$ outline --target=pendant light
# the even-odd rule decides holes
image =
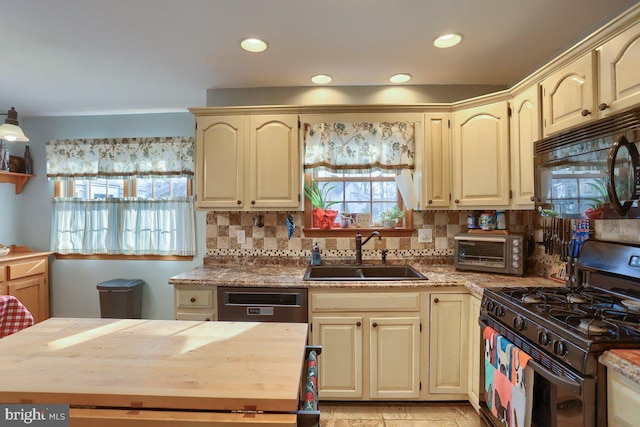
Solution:
[[[22,130],[18,125],[17,112],[14,107],[10,107],[12,108],[5,114],[0,114],[1,115],[6,115],[7,117],[4,124],[0,125],[0,138],[9,141],[28,142],[29,140],[26,136]]]

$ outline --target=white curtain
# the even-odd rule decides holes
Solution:
[[[74,198],[54,198],[51,232],[51,251],[62,254],[102,254],[195,256],[195,229],[192,197],[175,197],[170,199],[152,200],[130,199],[86,200]]]

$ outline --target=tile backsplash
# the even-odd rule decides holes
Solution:
[[[304,216],[303,212],[217,212],[209,211],[206,217],[206,241],[208,258],[224,256],[300,257],[309,258],[314,242],[318,244],[324,258],[343,258],[355,257],[355,237],[305,237],[303,229]],[[373,239],[363,249],[363,259],[379,258],[381,249],[388,249],[388,259],[426,257],[449,258],[451,263],[454,252],[454,237],[457,232],[466,231],[468,211],[421,211],[413,213],[413,225],[415,230],[410,237],[385,237],[380,241]],[[524,233],[527,220],[527,211],[508,211],[508,227],[510,231]],[[431,243],[418,243],[418,229],[431,229],[433,238]],[[289,240],[286,222],[287,215],[292,215],[296,226]],[[257,215],[262,215],[263,227],[254,225],[254,220]],[[245,243],[238,243],[238,231],[244,231]]]

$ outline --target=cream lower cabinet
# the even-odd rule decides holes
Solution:
[[[310,291],[311,344],[322,346],[322,354],[319,360],[319,398],[326,400],[411,400],[420,399],[420,357],[421,341],[420,292],[346,292]]]
[[[301,185],[298,128],[298,115],[211,116],[205,109],[193,109],[196,119],[196,208],[232,210],[301,210]]]
[[[430,307],[429,326],[429,393],[433,395],[459,395],[465,398],[468,394],[468,369],[469,337],[468,333],[469,323],[468,293],[442,293],[438,292],[429,294]]]
[[[607,371],[607,399],[608,427],[628,427],[637,426],[640,420],[640,385],[610,368]]]
[[[468,380],[468,388],[469,402],[478,412],[479,408],[480,382],[481,346],[481,328],[478,322],[480,312],[481,298],[471,294],[469,297],[469,324],[468,329],[469,333]]]
[[[184,285],[174,285],[174,315],[176,320],[213,321],[218,319],[215,310],[216,304],[216,293],[214,287],[195,287]]]
[[[601,46],[598,50],[599,56],[599,104],[600,116],[604,117],[634,106],[640,103],[640,57],[640,23],[637,23]]]
[[[501,101],[483,106],[469,108],[457,111],[453,114],[454,120],[452,165],[453,187],[453,202],[455,208],[464,209],[486,209],[509,206],[510,173],[509,168],[509,128],[508,105],[506,101]]]

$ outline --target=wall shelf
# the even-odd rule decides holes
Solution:
[[[11,183],[15,184],[15,193],[20,194],[24,186],[30,178],[35,177],[35,175],[21,173],[17,173],[6,171],[0,170],[0,183]]]

